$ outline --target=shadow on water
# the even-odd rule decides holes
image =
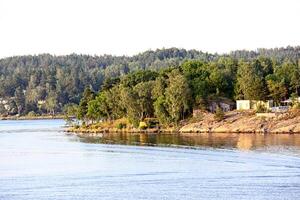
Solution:
[[[213,133],[201,134],[187,134],[183,135],[179,134],[145,134],[123,133],[107,133],[97,137],[82,137],[79,139],[83,142],[90,143],[115,144],[131,145],[150,146],[173,146],[196,147],[201,147],[224,148],[229,149],[250,150],[254,150],[267,149],[276,147],[275,149],[281,148],[281,150],[291,148],[300,150],[300,135],[278,134],[260,135],[262,134],[246,134],[224,133],[219,133],[211,134]]]

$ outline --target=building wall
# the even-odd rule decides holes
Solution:
[[[238,100],[236,101],[237,105],[237,110],[247,110],[251,109],[251,104],[250,100]]]
[[[262,105],[268,109],[271,109],[273,106],[273,101],[271,100],[267,101],[263,101],[247,100],[237,100],[236,102],[237,106],[237,110],[248,110],[252,109],[255,110],[259,104]]]

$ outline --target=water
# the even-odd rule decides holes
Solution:
[[[247,199],[300,199],[300,135],[238,135],[234,134],[173,136],[167,135],[156,136],[152,135],[144,136],[129,134],[114,134],[104,135],[99,138],[79,138],[62,132],[64,122],[60,120],[38,120],[36,121],[0,121],[0,199],[11,200],[35,199],[40,200],[58,199],[69,200],[120,199]]]

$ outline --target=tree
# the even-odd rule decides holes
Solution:
[[[91,89],[90,87],[87,87],[84,92],[83,95],[82,99],[80,100],[77,116],[78,119],[83,120],[85,119],[87,114],[88,108],[88,102],[94,99],[95,94],[94,93]]]
[[[71,119],[75,117],[78,111],[78,106],[77,104],[69,103],[71,104],[66,104],[63,109],[64,116],[65,120],[69,123],[72,123],[73,120]]]
[[[281,80],[285,80],[284,81],[289,93],[296,92],[294,93],[298,93],[298,89],[300,84],[299,81],[299,70],[296,64],[295,63],[288,60],[282,63],[282,65],[276,67],[275,70],[274,74]]]
[[[188,61],[184,63],[183,63],[181,67],[182,70],[185,77],[188,82],[189,86],[191,89],[193,98],[199,97],[203,97],[205,98],[210,92],[211,88],[209,84],[209,73],[207,69],[207,63],[200,61]]]
[[[50,91],[46,99],[45,106],[46,110],[53,115],[55,115],[55,112],[58,107],[57,95],[54,91]]]
[[[98,120],[102,118],[105,119],[111,119],[111,115],[112,115],[110,106],[108,101],[107,96],[109,93],[106,91],[102,91],[97,95],[95,99],[88,102],[88,108],[87,115],[90,119],[94,120]]]
[[[246,62],[242,62],[239,67],[237,73],[237,91],[236,98],[239,98],[253,100],[265,100],[266,98],[266,87],[262,71],[259,62],[255,61],[254,61],[250,63]]]
[[[280,103],[280,102],[283,98],[287,96],[287,89],[285,85],[284,79],[280,80],[276,75],[272,74],[271,74],[266,77],[267,82],[267,86],[270,94],[269,95],[275,102],[276,103]]]
[[[87,113],[86,116],[87,118],[92,120],[92,122],[96,120],[96,121],[100,121],[99,120],[103,114],[101,113],[100,106],[100,102],[95,99],[88,101]]]
[[[299,67],[295,65],[295,66],[292,73],[290,75],[290,86],[291,90],[293,90],[297,95],[299,94],[300,82],[300,71]]]
[[[54,56],[47,54],[43,54],[35,56],[17,56],[0,59],[0,97],[6,99],[14,97],[16,89],[19,87],[25,92],[26,109],[22,111],[22,114],[32,111],[37,111],[37,101],[44,100],[49,96],[49,91],[54,91],[57,95],[57,105],[56,112],[60,112],[65,104],[72,103],[79,104],[85,88],[91,86],[92,91],[115,91],[121,85],[132,88],[139,83],[155,80],[158,76],[162,78],[167,85],[168,79],[167,74],[175,68],[180,68],[180,72],[183,73],[191,89],[192,99],[193,103],[195,99],[205,99],[210,95],[218,94],[220,96],[225,96],[233,99],[236,90],[236,97],[245,98],[243,93],[237,82],[237,69],[242,67],[243,63],[237,60],[243,60],[258,69],[261,75],[265,94],[263,96],[268,97],[268,89],[266,81],[263,79],[270,74],[275,74],[280,80],[284,79],[285,86],[287,89],[287,96],[294,92],[299,94],[300,85],[299,78],[299,74],[300,47],[285,47],[287,48],[265,49],[258,49],[258,51],[235,51],[226,55],[210,54],[199,51],[173,48],[148,51],[132,56],[116,56],[106,55],[100,56],[78,55],[74,54],[63,56]],[[124,109],[117,105],[121,102],[117,101],[111,108],[119,112],[113,111],[112,118],[117,118],[124,115]],[[161,95],[152,94],[154,102]],[[113,98],[118,99],[120,95],[113,93]],[[39,113],[46,113],[47,109],[40,109]]]
[[[3,104],[0,104],[0,115],[8,114],[7,113],[7,111]]]
[[[137,100],[138,96],[137,94],[132,88],[128,87],[122,87],[121,90],[121,101],[123,105],[126,109],[126,115],[129,119],[130,122],[136,127],[138,127],[139,123],[140,120],[142,116],[141,115],[142,112],[141,107],[139,107]]]
[[[152,89],[153,91],[154,82],[152,81],[148,81],[146,82],[142,82],[133,87],[133,91],[135,92],[137,96],[136,99],[138,107],[139,112],[140,110],[139,117],[140,115],[140,120],[142,120],[146,117],[149,117],[153,116],[154,112],[153,108]]]
[[[169,84],[167,88],[165,93],[167,109],[169,114],[170,114],[171,120],[177,124],[180,120],[184,118],[185,114],[189,111],[190,107],[190,98],[191,96],[190,89],[187,82],[186,78],[182,75],[180,74],[179,70],[173,70],[169,75]]]
[[[164,96],[166,85],[167,87],[166,79],[164,77],[160,76],[158,77],[157,77],[155,81],[154,81],[152,93],[152,99],[154,100],[160,97],[160,96]]]
[[[171,121],[170,116],[167,110],[166,105],[166,100],[164,96],[159,96],[161,97],[158,97],[154,103],[155,116],[158,118],[160,124],[166,124],[170,122]]]
[[[15,92],[14,97],[15,95],[15,100],[17,107],[17,111],[20,116],[23,112],[25,108],[25,96],[23,90],[19,87],[18,87]]]
[[[119,85],[117,85],[110,89],[111,90],[104,91],[105,98],[106,98],[105,102],[107,103],[107,108],[109,108],[109,120],[113,119],[117,119],[122,117],[125,116],[126,112],[126,107],[127,107],[126,103],[122,98],[122,91],[123,87]]]

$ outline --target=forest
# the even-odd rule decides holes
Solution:
[[[45,54],[34,56],[19,56],[0,59],[0,114],[5,115],[25,115],[29,113],[37,115],[46,114],[55,114],[73,108],[78,105],[76,113],[78,118],[95,120],[104,119],[114,119],[126,117],[134,124],[143,119],[154,117],[159,119],[160,123],[177,123],[182,119],[190,116],[193,108],[205,107],[209,99],[217,97],[225,97],[229,99],[250,99],[257,100],[272,99],[277,102],[299,93],[300,59],[300,47],[288,47],[272,49],[259,49],[255,51],[241,50],[222,55],[205,53],[200,51],[172,48],[149,51],[133,56],[113,56],[109,55],[97,56],[79,55],[73,54],[65,56],[56,56]]]

